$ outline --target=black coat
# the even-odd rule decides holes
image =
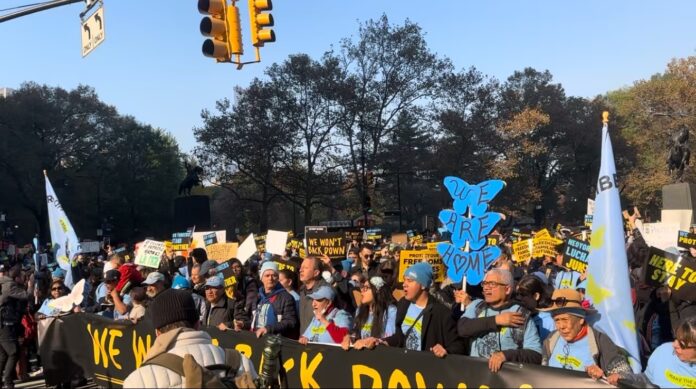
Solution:
[[[432,296],[429,296],[427,304],[424,310],[422,319],[421,348],[422,351],[428,351],[438,343],[445,348],[449,354],[465,354],[465,341],[457,336],[456,323],[451,316],[451,311],[447,307]],[[401,327],[411,302],[403,298],[397,303],[396,326],[396,332],[392,335],[384,340],[392,347],[405,347],[406,338]]]

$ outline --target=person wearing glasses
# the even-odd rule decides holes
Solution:
[[[587,321],[587,317],[595,313],[594,309],[583,307],[581,293],[572,289],[557,289],[551,297],[552,305],[541,310],[550,312],[554,320],[556,329],[544,342],[542,364],[547,366],[585,372],[594,379],[606,378],[609,383],[616,384],[618,380],[631,374],[631,369],[625,351],[615,345],[609,337],[600,331],[593,330]]]
[[[360,305],[357,310],[353,328],[350,335],[346,335],[341,346],[347,351],[351,345],[356,349],[371,348],[378,343],[380,339],[393,335],[395,331],[396,312],[396,308],[392,303],[393,299],[390,292],[390,289],[383,278],[376,276],[368,280],[362,279],[360,290]]]
[[[366,243],[361,245],[359,253],[358,260],[355,266],[361,271],[364,276],[368,278],[379,275],[378,273],[379,269],[379,262],[375,261],[374,246]]]
[[[536,325],[530,319],[530,311],[514,301],[512,297],[514,289],[513,278],[511,271],[495,268],[487,272],[482,283],[484,299],[477,299],[468,304],[465,311],[457,324],[458,335],[463,338],[468,338],[471,342],[470,356],[489,358],[489,369],[494,373],[498,371],[505,362],[513,362],[537,364],[541,363],[541,343]]]
[[[49,306],[50,302],[58,298],[66,295],[68,291],[64,284],[62,280],[56,280],[51,283],[50,292],[50,298],[45,299],[43,303],[35,315],[37,320],[45,319],[45,318],[53,316],[57,316],[62,313],[61,309],[59,307],[53,308]]]
[[[670,387],[687,388],[696,388],[696,316],[691,316],[677,324],[675,332],[675,340],[670,343],[665,343],[655,349],[648,361],[646,370],[640,374],[631,374],[627,381],[637,381],[641,384],[649,383],[664,388]],[[633,385],[637,387],[641,385]]]

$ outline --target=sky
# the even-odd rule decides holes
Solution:
[[[164,129],[175,137],[183,151],[189,152],[196,144],[192,129],[202,124],[200,114],[202,109],[214,109],[216,100],[232,97],[235,86],[246,86],[255,77],[263,77],[265,68],[296,53],[306,53],[316,59],[333,47],[338,49],[341,39],[357,35],[359,23],[386,14],[391,22],[401,24],[406,18],[419,24],[432,51],[451,59],[457,69],[475,67],[484,74],[503,80],[515,71],[529,67],[552,72],[555,81],[563,84],[567,95],[590,97],[632,84],[664,70],[671,59],[694,55],[696,47],[696,1],[595,0],[573,1],[484,1],[446,0],[442,1],[384,0],[273,0],[276,42],[267,44],[261,51],[262,63],[245,66],[241,71],[231,64],[219,64],[201,54],[201,46],[205,38],[199,32],[200,15],[195,0],[104,0],[106,40],[84,59],[81,54],[79,13],[85,8],[84,3],[77,3],[0,23],[0,87],[16,88],[28,81],[71,89],[81,84],[94,87],[101,100],[116,107],[121,114],[134,116],[140,122]],[[241,7],[242,27],[248,59],[253,53],[249,40],[247,0],[236,3]],[[36,2],[41,0],[0,0],[0,9]]]

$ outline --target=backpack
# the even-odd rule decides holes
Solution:
[[[207,366],[202,366],[195,360],[191,354],[186,354],[183,358],[177,355],[170,353],[163,353],[143,363],[141,367],[147,365],[157,365],[171,370],[183,377],[183,387],[186,388],[256,388],[253,380],[250,374],[246,372],[239,377],[235,377],[236,372],[241,364],[241,355],[238,351],[230,349],[225,349],[225,363]],[[225,372],[225,376],[222,377],[218,374],[221,370]]]

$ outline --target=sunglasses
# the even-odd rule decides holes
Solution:
[[[677,343],[680,349],[684,350],[691,349],[696,349],[696,345],[692,346],[688,346],[684,341],[678,340]]]
[[[51,291],[59,291],[63,289],[59,287],[54,287],[56,288],[51,288]]]
[[[568,299],[564,297],[562,297],[551,300],[552,302],[555,306],[564,307],[570,302],[576,303],[578,304],[582,304],[582,301],[575,300],[571,299]]]
[[[508,286],[508,284],[501,283],[493,281],[485,281],[480,283],[483,288],[489,287],[491,288],[495,287]]]

